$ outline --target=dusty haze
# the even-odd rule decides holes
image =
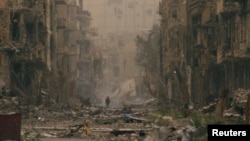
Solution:
[[[104,100],[107,95],[111,96],[111,107],[113,102],[113,107],[123,103],[121,99],[125,99],[124,98],[121,93],[117,93],[123,86],[123,89],[128,82],[134,82],[134,78],[140,78],[140,74],[141,70],[135,63],[135,56],[136,52],[135,39],[136,35],[140,34],[144,34],[148,32],[152,27],[154,25],[159,23],[159,19],[158,10],[159,0],[92,0],[83,0],[83,8],[91,13],[92,21],[92,27],[98,31],[98,36],[93,39],[94,44],[96,49],[100,51],[106,63],[104,71],[103,79],[97,83],[96,95],[102,102],[104,105]],[[117,75],[113,75],[115,71],[119,71]],[[132,96],[133,92],[126,94]],[[129,91],[129,89],[124,88],[126,89],[122,91]],[[134,83],[129,85],[135,85]]]

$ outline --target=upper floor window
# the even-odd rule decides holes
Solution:
[[[173,9],[171,12],[171,18],[176,19],[178,18],[178,14],[177,9]]]
[[[242,17],[240,23],[240,42],[245,43],[246,41],[246,33],[247,35],[246,30],[247,32],[246,27],[247,29],[246,21],[246,17]]]

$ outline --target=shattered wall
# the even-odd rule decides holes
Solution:
[[[9,58],[7,52],[6,53],[5,49],[9,48],[9,45],[8,45],[10,37],[9,39],[10,29],[9,30],[10,21],[10,13],[8,8],[10,4],[8,0],[4,0],[0,2],[0,19],[2,19],[0,23],[0,59],[0,80],[1,82],[0,87],[1,89],[4,85],[5,86],[9,87],[10,81],[10,72],[8,64],[9,64]]]
[[[178,101],[182,101],[182,103],[187,103],[190,101],[189,98],[190,86],[188,86],[187,69],[186,61],[185,59],[187,47],[186,40],[186,29],[187,31],[186,24],[186,8],[185,1],[171,1],[163,0],[160,4],[160,13],[162,17],[161,23],[162,25],[162,52],[161,50],[162,56],[162,72],[163,82],[165,82],[165,86],[161,87],[162,88],[161,93],[166,96],[162,98],[167,99],[167,103],[171,103],[177,105]]]
[[[99,75],[97,75],[100,70],[96,71],[96,66],[101,66],[94,63],[103,58],[95,58],[95,47],[92,42],[91,38],[92,38],[93,33],[90,26],[91,16],[89,12],[83,10],[83,6],[81,1],[75,1],[71,0],[73,1],[68,1],[62,5],[58,5],[58,12],[63,9],[67,11],[67,15],[61,14],[59,19],[58,17],[59,31],[64,34],[59,34],[57,39],[58,44],[62,44],[61,49],[57,48],[60,53],[58,56],[63,56],[68,55],[68,62],[58,60],[59,63],[60,61],[62,65],[69,70],[64,74],[70,75],[72,79],[76,82],[74,93],[79,96],[84,100],[94,98],[95,88],[96,84],[96,80]],[[60,42],[64,42],[63,44]]]
[[[77,90],[76,94],[82,98],[84,100],[93,100],[95,97],[94,93],[95,95],[96,81],[97,77],[95,77],[95,69],[94,65],[95,59],[94,52],[95,54],[95,47],[92,42],[92,40],[87,37],[86,38],[86,34],[82,34],[80,35],[81,32],[79,32],[79,33],[72,35],[72,41],[75,41],[75,44],[79,45],[78,52],[77,70],[78,72],[77,81],[78,85],[77,86]],[[79,26],[87,29],[90,27],[86,27],[81,25]],[[73,39],[73,38],[77,37],[76,40]]]
[[[85,38],[82,30],[88,27],[81,27],[79,20],[82,18],[77,18],[83,9],[80,1],[60,1],[42,0],[33,1],[25,0],[12,1],[8,0],[2,0],[0,3],[0,18],[5,20],[0,20],[0,48],[0,76],[1,82],[10,83],[10,84],[14,92],[23,96],[27,94],[32,104],[38,104],[41,99],[41,95],[42,91],[50,91],[50,93],[45,92],[46,97],[54,98],[58,102],[66,102],[75,93],[76,88],[75,88],[77,76],[79,74],[77,64],[79,60],[81,40]],[[70,2],[70,6],[66,3]],[[84,81],[89,81],[88,79]]]
[[[6,55],[6,53],[1,51],[0,54],[0,88],[4,87],[2,86],[10,87],[10,78],[11,72],[10,74],[9,64],[8,55]]]
[[[167,86],[167,90],[162,91],[170,100],[179,99],[184,100],[186,96],[186,102],[192,102],[197,108],[206,104],[209,97],[217,97],[221,90],[226,88],[232,91],[237,88],[248,88],[249,79],[248,66],[249,55],[248,51],[249,36],[248,32],[249,14],[246,13],[249,3],[248,1],[231,1],[223,0],[217,1],[213,0],[209,1],[202,0],[182,1],[178,6],[178,2],[171,3],[173,1],[161,0],[159,14],[161,15],[162,37],[162,68],[163,72],[162,76]],[[185,9],[186,6],[186,12],[179,9]],[[180,21],[184,19],[181,23]]]
[[[212,1],[200,3],[194,3],[190,2],[188,5],[188,14],[189,32],[191,41],[189,42],[190,46],[190,63],[192,67],[192,98],[193,102],[197,107],[205,105],[210,97],[218,97],[218,95],[222,89],[228,89],[230,92],[238,88],[248,88],[248,55],[246,52],[246,43],[248,42],[247,33],[247,16],[244,15],[245,7],[247,4],[243,1],[228,1]]]
[[[205,104],[205,99],[209,93],[208,89],[209,85],[208,84],[210,76],[209,73],[210,64],[216,63],[216,57],[212,55],[212,52],[216,52],[216,48],[215,46],[216,40],[213,39],[215,28],[212,21],[213,21],[216,11],[217,6],[215,1],[209,1],[205,2],[205,1],[200,2],[196,1],[196,2],[191,1],[187,3],[187,7],[188,11],[187,11],[189,31],[188,36],[189,34],[188,42],[189,46],[188,57],[188,64],[190,64],[191,70],[191,76],[190,80],[191,84],[191,101],[196,108]]]
[[[4,0],[0,2],[0,18],[2,19],[0,25],[0,32],[1,30],[0,39],[0,44],[6,44],[9,40],[9,33],[10,17],[10,13],[8,8],[10,3],[9,2],[8,0]]]

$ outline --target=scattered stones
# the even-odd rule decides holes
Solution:
[[[188,141],[192,139],[204,139],[206,136],[206,131],[194,127],[189,118],[185,118],[175,119],[170,116],[159,116],[153,121],[151,121],[146,118],[149,112],[144,109],[152,108],[151,105],[144,105],[140,107],[138,103],[134,108],[133,106],[129,117],[135,119],[134,122],[125,123],[123,109],[119,108],[87,107],[78,108],[74,109],[70,108],[60,108],[60,106],[55,104],[48,107],[42,105],[38,106],[31,105],[27,106],[24,102],[20,104],[20,99],[17,97],[5,97],[5,96],[0,99],[1,114],[4,114],[12,112],[22,112],[22,140],[27,141],[35,141],[41,138],[58,138],[62,137],[77,138],[89,140],[99,140],[122,141],[144,141],[167,140],[182,140]],[[225,110],[224,117],[234,117],[238,116],[234,109],[230,108]],[[244,98],[240,98],[239,94],[237,94],[235,103],[239,103],[244,102]],[[214,108],[204,108],[207,114],[208,113],[212,112]],[[121,130],[121,134],[113,135],[110,131],[118,131]],[[88,123],[88,131],[86,131],[86,127],[85,122]],[[148,102],[150,103],[155,101],[153,100]],[[248,91],[243,92],[248,94]],[[141,122],[137,122],[138,119]],[[211,105],[207,107],[213,106]]]

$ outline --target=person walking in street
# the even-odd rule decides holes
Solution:
[[[108,95],[105,100],[106,107],[108,108],[110,103],[110,99]]]

